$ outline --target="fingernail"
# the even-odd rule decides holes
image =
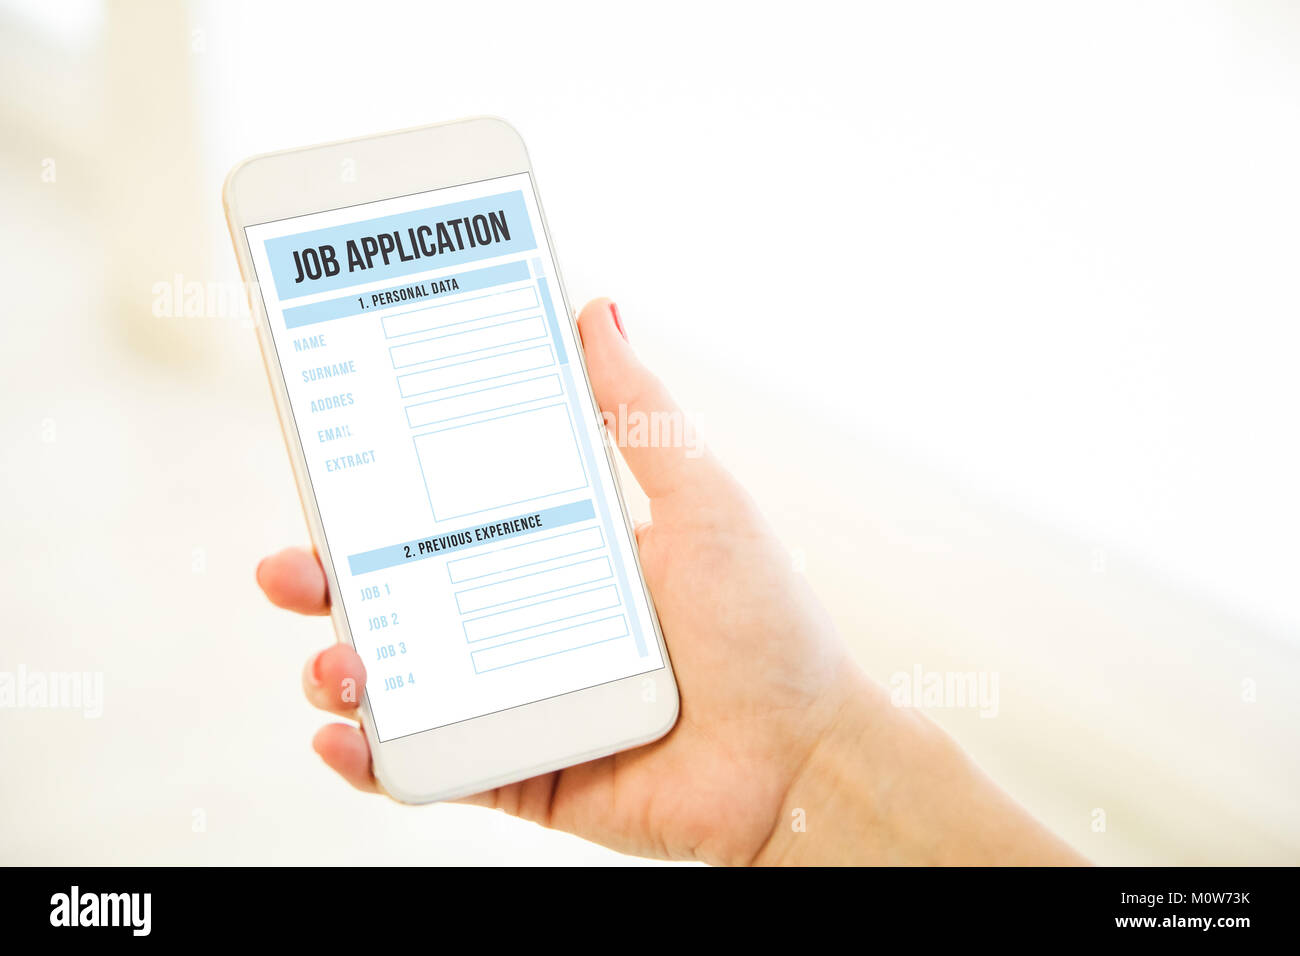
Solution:
[[[309,672],[310,680],[314,686],[319,687],[323,685],[322,668],[322,659],[325,651],[321,651],[315,657],[312,662]]]
[[[626,341],[630,341],[622,323],[618,308],[616,304],[612,302],[610,304],[610,311],[617,329],[622,336]]]
[[[266,560],[265,558],[258,562],[255,571],[255,579],[260,587],[261,583],[261,572]]]

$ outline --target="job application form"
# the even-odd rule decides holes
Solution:
[[[662,668],[664,664],[605,451],[600,422],[587,387],[528,173],[246,227],[247,236],[292,414],[352,638],[368,669],[368,692],[379,738],[387,740]]]

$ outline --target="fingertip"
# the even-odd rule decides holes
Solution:
[[[263,592],[272,603],[279,607],[305,614],[326,614],[329,608],[328,595],[324,573],[314,553],[303,548],[287,548],[262,560],[256,568],[256,579]]]
[[[609,297],[599,297],[588,302],[579,313],[578,320],[579,330],[583,340],[584,349],[589,349],[606,343],[619,344],[617,340],[621,339],[623,344],[628,343],[616,305]]]
[[[641,396],[659,391],[660,387],[652,375],[641,362],[625,338],[615,304],[608,297],[600,297],[587,303],[578,315],[578,325],[591,384],[598,402],[605,413],[614,414],[621,403],[625,405]]]
[[[579,317],[579,321],[590,321],[606,314],[613,303],[612,299],[605,296],[601,296],[590,300],[585,304],[580,313]]]
[[[341,716],[352,717],[365,690],[366,672],[361,658],[350,645],[340,643],[330,646],[307,660],[303,672],[303,688],[310,702],[316,707]]]
[[[312,742],[313,749],[329,767],[341,776],[356,789],[370,793],[377,793],[381,791],[372,773],[369,746],[363,731],[355,725],[343,724],[330,724],[321,728],[314,736]]]
[[[612,436],[617,427],[617,444],[638,483],[651,499],[661,499],[683,488],[714,478],[715,466],[700,454],[693,427],[661,381],[642,363],[623,335],[620,318],[613,300],[603,297],[594,299],[583,308],[578,319],[591,387]]]

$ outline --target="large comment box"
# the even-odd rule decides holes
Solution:
[[[556,404],[418,435],[414,441],[435,521],[442,521],[584,488],[589,484],[570,413],[564,404]]]

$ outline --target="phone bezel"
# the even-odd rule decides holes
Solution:
[[[337,639],[354,644],[338,593],[338,583],[297,430],[292,425],[287,388],[274,349],[244,229],[250,225],[519,173],[531,174],[540,218],[555,260],[556,285],[579,352],[582,381],[598,421],[601,413],[592,392],[579,337],[529,158],[521,137],[508,123],[492,116],[475,118],[255,156],[232,168],[222,192],[227,220],[249,297],[263,359],[312,541],[324,567],[331,598],[331,615]],[[423,803],[465,796],[653,742],[671,731],[679,713],[679,698],[666,643],[642,569],[609,438],[602,424],[604,455],[628,531],[637,583],[644,590],[664,668],[380,743],[366,697],[360,703],[361,722],[369,739],[375,775],[389,795],[404,802]]]

